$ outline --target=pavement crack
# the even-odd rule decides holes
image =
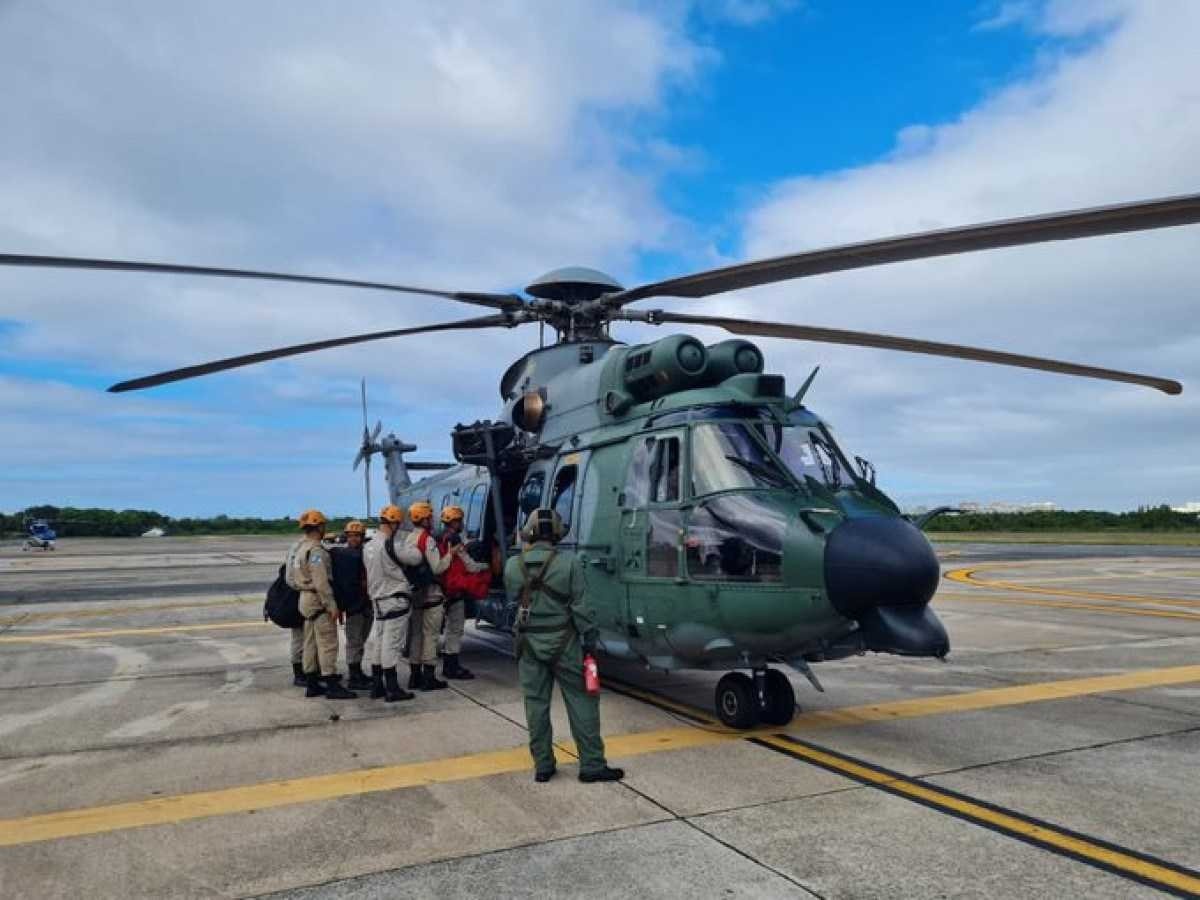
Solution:
[[[786,873],[768,864],[708,831],[686,817],[680,820],[704,836],[751,863],[773,874],[819,900],[827,900],[824,896]]]

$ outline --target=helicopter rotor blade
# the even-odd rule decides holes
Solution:
[[[525,302],[515,294],[479,292],[447,291],[382,282],[248,270],[194,266],[190,265],[89,258],[9,254],[0,254],[0,265],[190,275],[264,280],[381,290],[444,298],[460,302],[503,310],[519,309]]]
[[[604,303],[613,308],[650,297],[702,298],[723,292],[828,273],[975,251],[1200,223],[1200,193],[997,221],[848,244],[733,265],[627,289],[607,296]]]
[[[290,346],[233,357],[167,371],[118,383],[108,388],[108,392],[122,392],[147,388],[258,363],[320,350],[377,340],[424,333],[504,327],[514,327],[521,320],[506,314],[496,314],[477,318],[417,327],[369,333]]]
[[[374,443],[378,438],[381,431],[382,425],[381,421],[377,420],[376,426],[372,431],[370,437],[370,443]]]
[[[790,339],[892,350],[968,360],[1127,383],[1150,387],[1171,395],[1182,393],[1182,386],[1178,381],[1152,376],[994,350],[858,331],[721,317],[692,315],[654,310],[646,313],[645,318],[627,310],[621,317],[633,321],[715,326],[735,334]]]

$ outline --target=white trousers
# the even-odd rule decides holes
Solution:
[[[395,668],[404,656],[404,647],[408,632],[410,613],[395,618],[385,619],[376,618],[373,623],[370,635],[365,646],[364,660],[373,665],[380,665],[384,668]]]

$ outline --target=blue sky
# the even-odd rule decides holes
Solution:
[[[1184,38],[1200,25],[1194,4],[1067,0],[965,4],[747,0],[550,4],[532,16],[525,4],[359,5],[351,16],[334,3],[183,11],[149,3],[21,2],[0,6],[0,117],[15,125],[0,142],[0,251],[128,257],[380,278],[448,288],[512,289],[561,264],[597,265],[628,284],[736,260],[950,224],[1195,190],[1200,69]],[[358,511],[362,482],[349,468],[359,430],[357,378],[369,377],[374,417],[434,458],[447,458],[450,426],[494,414],[496,377],[535,337],[533,331],[335,351],[129,396],[103,394],[107,383],[158,369],[304,340],[458,317],[451,305],[345,291],[136,276],[0,269],[0,510],[40,503],[152,507],[174,514],[289,514],[311,505]],[[1200,498],[1194,404],[1116,388],[862,351],[767,342],[768,365],[798,381],[817,361],[827,366],[812,398],[856,451],[876,459],[884,486],[908,504],[1003,499],[1113,508]],[[1097,246],[1007,251],[952,262],[911,264],[730,296],[710,309],[981,344],[1181,377],[1197,371],[1186,301],[1196,234],[1102,239]],[[1103,451],[1115,416],[1135,435],[1136,474]],[[662,334],[630,325],[620,336],[634,341]]]

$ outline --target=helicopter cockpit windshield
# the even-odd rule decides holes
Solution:
[[[746,423],[735,421],[700,422],[692,427],[692,496],[701,496],[722,491],[742,489],[791,487],[791,481],[778,463],[752,435]]]
[[[849,486],[855,481],[844,456],[826,429],[813,426],[811,418],[805,414],[799,421],[794,413],[786,426],[765,419],[757,428],[772,450],[796,478],[802,482],[811,478],[833,490]]]

